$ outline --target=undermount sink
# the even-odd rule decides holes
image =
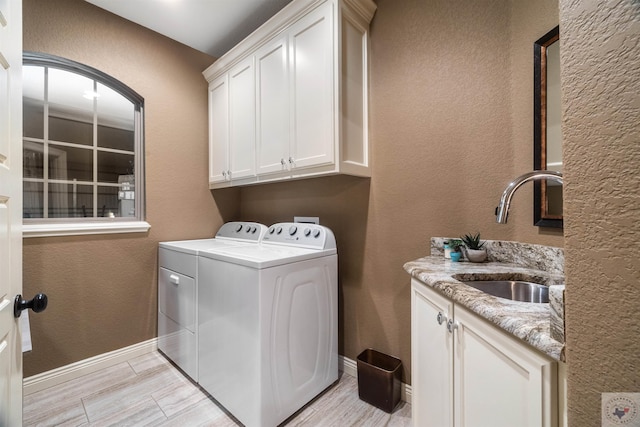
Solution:
[[[475,280],[473,281],[462,281],[467,285],[494,296],[520,302],[543,303],[549,303],[548,293],[549,289],[547,286],[530,282],[514,280]]]

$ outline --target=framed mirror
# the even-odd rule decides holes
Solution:
[[[555,27],[534,43],[534,170],[550,170],[562,172],[561,100],[559,37],[559,27]],[[563,208],[562,185],[551,181],[535,181],[534,186],[534,226],[563,228]]]

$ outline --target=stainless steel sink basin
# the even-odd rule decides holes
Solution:
[[[521,302],[544,303],[549,303],[548,291],[548,287],[540,284],[523,281],[507,280],[478,280],[476,281],[462,281],[467,285],[475,288],[494,296]]]

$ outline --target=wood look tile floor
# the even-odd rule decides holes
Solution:
[[[207,394],[189,380],[157,351],[29,395],[24,397],[23,414],[23,426],[172,426],[189,427],[193,426],[232,427],[241,425],[223,411]],[[411,405],[401,402],[391,415],[358,399],[357,379],[341,372],[339,381],[286,422],[286,426],[299,427],[393,426],[402,427],[411,425]]]

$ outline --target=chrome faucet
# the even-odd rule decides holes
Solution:
[[[563,182],[562,173],[553,171],[543,170],[538,170],[524,174],[518,177],[508,184],[501,197],[499,205],[496,209],[496,222],[502,224],[506,224],[508,215],[509,208],[512,196],[519,187],[525,183],[530,181],[548,179],[562,184]]]

